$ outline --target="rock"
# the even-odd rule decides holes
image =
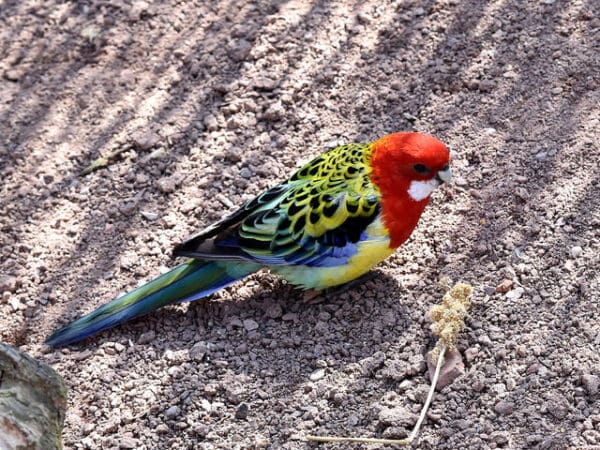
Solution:
[[[477,342],[485,346],[490,347],[494,344],[493,343],[489,336],[485,334],[482,335],[477,338]]]
[[[570,249],[570,253],[573,258],[577,258],[581,256],[583,252],[583,251],[582,247],[578,246],[574,246]]]
[[[50,450],[62,448],[61,441],[61,435],[66,409],[66,390],[63,380],[53,369],[10,346],[0,342],[0,448],[26,448]]]
[[[159,214],[155,212],[147,211],[141,211],[140,213],[146,220],[153,221],[157,220],[159,216]]]
[[[518,287],[516,288],[511,290],[505,294],[505,297],[509,299],[513,299],[515,300],[521,298],[525,291],[523,287]]]
[[[273,79],[265,77],[259,77],[254,80],[252,84],[254,89],[264,91],[271,91],[278,87],[279,82]]]
[[[513,285],[513,281],[509,279],[506,279],[496,286],[495,291],[499,293],[506,293],[510,291]]]
[[[245,319],[243,322],[243,327],[244,327],[246,331],[251,331],[255,330],[259,328],[259,324],[255,321],[252,319]]]
[[[495,81],[487,79],[485,79],[479,82],[479,90],[482,92],[489,92],[493,91],[496,86],[496,85]]]
[[[568,400],[559,394],[555,394],[546,404],[547,409],[550,414],[555,418],[561,420],[565,418],[569,412],[570,406]]]
[[[252,172],[249,168],[245,167],[240,170],[240,176],[243,178],[248,179],[252,177]]]
[[[168,154],[164,148],[157,148],[144,158],[144,162],[146,163],[150,161],[163,158],[167,156],[168,156]],[[143,182],[147,181],[147,176],[146,178],[144,174],[141,174],[137,173],[136,177],[142,177],[140,181],[144,181]]]
[[[203,359],[205,356],[208,350],[208,346],[206,342],[202,341],[195,343],[189,351],[189,355],[191,359],[199,361]]]
[[[7,81],[16,82],[21,78],[23,74],[21,70],[15,69],[9,69],[4,72],[4,77]]]
[[[124,351],[126,347],[122,344],[117,342],[114,347],[116,351],[120,353]]]
[[[140,20],[143,15],[147,14],[150,5],[146,1],[138,0],[133,3],[129,11],[128,16],[129,20],[134,22]]]
[[[139,129],[132,133],[131,137],[132,141],[132,145],[136,148],[140,150],[146,151],[158,145],[160,141],[160,136],[155,132],[151,130],[143,129]]]
[[[367,14],[363,12],[359,12],[356,17],[359,23],[363,24],[367,24],[371,22],[371,17]]]
[[[311,373],[309,377],[310,381],[317,381],[322,379],[325,375],[325,369],[321,369],[318,369]]]
[[[298,319],[298,315],[297,313],[289,312],[282,316],[282,320],[285,321],[297,321]]]
[[[385,407],[381,410],[379,414],[378,419],[382,426],[394,426],[398,427],[401,426],[405,427],[409,427],[415,424],[417,419],[416,415],[408,409],[402,406],[398,406],[391,408]]]
[[[158,189],[163,193],[170,193],[174,192],[183,180],[181,176],[176,175],[172,176],[166,177],[158,180],[157,185]]]
[[[240,39],[240,40],[231,44],[228,48],[228,54],[232,60],[237,62],[241,62],[245,60],[248,56],[252,48],[252,44],[248,41],[244,39]]]
[[[265,313],[268,317],[272,319],[276,319],[282,317],[283,313],[283,311],[282,307],[278,304],[271,304],[266,308]]]
[[[472,362],[477,356],[479,352],[479,349],[474,347],[472,347],[465,350],[465,357],[467,361],[468,362]]]
[[[600,377],[595,375],[587,374],[581,375],[581,382],[587,393],[591,396],[593,396],[597,394],[599,390],[600,381]]]
[[[436,390],[440,390],[449,385],[457,378],[465,373],[465,368],[462,356],[459,351],[450,351],[445,353],[445,360],[440,372],[439,378],[436,386]],[[430,381],[432,380],[436,369],[431,359],[431,352],[429,352],[427,356],[428,373]]]
[[[234,146],[228,148],[225,152],[224,156],[225,160],[226,160],[233,163],[240,162],[242,159],[243,151],[240,147]]]
[[[513,402],[506,400],[502,400],[496,404],[494,408],[495,412],[501,415],[509,415],[513,413],[515,408],[515,404]]]
[[[119,205],[118,208],[119,212],[125,216],[129,217],[133,215],[135,212],[137,207],[137,203],[134,201],[128,201]]]
[[[7,275],[3,275],[1,276],[0,277],[0,293],[7,291],[9,292],[13,292],[16,290],[18,282],[17,278],[12,276]]]
[[[156,428],[156,432],[159,434],[165,434],[169,432],[169,427],[165,424],[160,423]]]
[[[173,405],[167,409],[165,413],[165,417],[170,420],[172,420],[178,417],[180,413],[180,409],[177,405]]]
[[[152,330],[149,331],[144,333],[138,338],[138,344],[147,344],[151,342],[155,339],[156,335],[156,333]]]
[[[235,418],[239,420],[244,420],[247,418],[249,410],[249,406],[245,403],[241,403],[238,407],[235,413]]]
[[[216,131],[219,127],[217,118],[213,115],[211,114],[206,115],[203,120],[204,125],[208,131]]]
[[[497,432],[493,432],[490,436],[492,440],[493,441],[497,444],[500,445],[504,445],[508,443],[509,439],[509,435],[507,432],[501,431],[495,431]]]
[[[139,441],[136,439],[132,437],[127,436],[122,438],[121,439],[119,443],[119,448],[122,449],[134,449],[139,448]]]
[[[285,114],[285,110],[281,102],[276,102],[269,107],[265,112],[263,116],[265,120],[272,121],[277,121],[281,119]]]

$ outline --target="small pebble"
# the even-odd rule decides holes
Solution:
[[[238,407],[235,413],[235,418],[239,420],[244,420],[247,418],[249,411],[249,406],[245,403],[241,403]]]
[[[505,415],[509,415],[513,413],[515,409],[515,405],[512,401],[502,400],[495,405],[494,409],[498,414]]]
[[[247,319],[243,321],[243,327],[244,327],[246,331],[251,331],[255,330],[259,328],[259,324],[255,321],[252,319]]]
[[[325,369],[324,369],[321,368],[316,370],[310,374],[309,379],[314,382],[315,381],[321,380],[325,375]]]
[[[134,132],[131,137],[133,146],[139,150],[146,151],[151,149],[156,146],[160,143],[161,137],[157,133],[152,130],[145,129],[141,129]]]
[[[157,424],[156,430],[158,434],[165,434],[169,432],[169,428],[166,424],[162,424],[162,423],[158,425]]]
[[[600,377],[596,375],[589,374],[585,374],[581,376],[581,382],[587,393],[591,396],[595,396],[599,391],[600,381]]]
[[[570,249],[570,253],[573,258],[578,258],[582,255],[583,251],[582,247],[578,246],[574,246]]]
[[[13,292],[16,290],[17,284],[18,281],[16,277],[6,275],[2,275],[1,277],[0,275],[0,292],[6,292],[4,291]]]
[[[217,119],[214,115],[210,114],[208,114],[208,115],[204,117],[203,122],[205,126],[208,131],[215,131],[219,128]]]
[[[510,291],[513,285],[513,281],[510,279],[506,279],[496,286],[495,291],[499,293],[506,293]]]
[[[465,357],[467,361],[468,362],[472,362],[477,356],[479,352],[479,351],[476,347],[472,347],[465,350]]]
[[[146,219],[150,221],[154,221],[158,219],[159,215],[158,213],[147,211],[141,211],[140,214]]]
[[[203,341],[202,341],[195,343],[189,351],[189,355],[191,359],[199,361],[203,359],[207,353],[208,347],[207,343]]]
[[[363,12],[359,12],[356,17],[359,23],[363,24],[367,24],[371,22],[371,17],[367,14]]]
[[[166,410],[165,415],[167,419],[172,420],[178,417],[180,413],[180,409],[178,406],[174,405],[175,406],[172,406]]]
[[[276,319],[282,317],[283,313],[283,311],[282,307],[278,304],[271,304],[266,308],[265,313],[268,317],[272,319]]]
[[[518,287],[506,293],[506,298],[513,299],[520,299],[523,295],[525,291],[523,287]]]
[[[277,121],[281,119],[285,114],[285,110],[283,106],[280,102],[278,102],[271,105],[265,112],[263,116],[265,120],[273,121]]]
[[[465,373],[465,369],[461,354],[457,351],[447,351],[445,355],[444,362],[440,372],[436,388],[438,391],[451,384],[460,376]],[[431,359],[431,352],[426,356],[427,362],[429,379],[432,381],[436,368]]]
[[[231,44],[228,49],[228,53],[232,60],[236,62],[241,62],[245,60],[249,55],[252,48],[252,44],[248,41],[244,39],[241,39],[238,41]]]
[[[151,331],[145,332],[138,338],[138,344],[146,344],[151,342],[155,339],[156,335],[156,334],[153,330],[149,330]]]
[[[414,413],[407,408],[403,406],[397,406],[392,408],[384,407],[380,412],[378,416],[379,422],[384,426],[406,426],[406,427],[414,425],[416,423],[417,417]]]

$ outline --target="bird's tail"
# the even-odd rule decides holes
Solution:
[[[156,309],[169,304],[196,300],[212,293],[244,277],[257,270],[258,266],[247,263],[225,263],[193,259],[164,274],[86,315],[56,331],[47,339],[46,343],[55,347],[67,345],[85,338],[104,330],[146,314]]]

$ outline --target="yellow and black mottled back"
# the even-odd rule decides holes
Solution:
[[[350,144],[337,147],[304,165],[285,182],[275,186],[247,203],[234,213],[211,226],[176,248],[175,254],[197,257],[249,260],[266,264],[308,264],[321,260],[337,248],[340,255],[340,249],[360,240],[365,229],[380,213],[380,192],[369,179],[371,150],[371,144]]]

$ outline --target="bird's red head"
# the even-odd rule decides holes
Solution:
[[[382,207],[384,224],[390,233],[392,246],[397,247],[409,237],[426,205],[433,190],[442,183],[450,180],[451,172],[449,167],[450,153],[447,147],[437,139],[431,136],[419,133],[409,132],[403,132],[388,135],[374,142],[371,160],[371,179],[378,187],[382,195]]]

